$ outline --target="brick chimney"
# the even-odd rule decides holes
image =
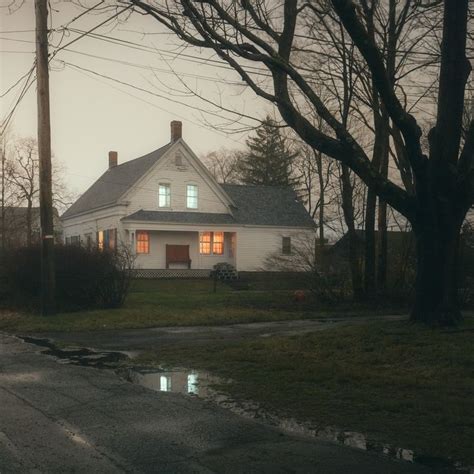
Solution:
[[[118,153],[115,151],[109,151],[108,155],[109,159],[109,169],[110,169],[117,166],[118,162]]]
[[[173,142],[181,138],[182,138],[182,122],[180,121],[171,121],[170,125],[171,127],[171,142]]]

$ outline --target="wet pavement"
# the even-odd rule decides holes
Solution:
[[[344,430],[329,426],[318,426],[314,424],[280,416],[265,409],[255,402],[234,400],[227,392],[217,389],[229,382],[206,371],[181,368],[168,368],[132,367],[118,372],[131,382],[159,392],[169,392],[202,398],[241,416],[259,421],[288,433],[301,435],[323,441],[329,441],[354,448],[376,453],[395,459],[420,464],[436,470],[451,469],[461,473],[474,472],[474,468],[467,467],[458,462],[439,457],[427,456],[407,448],[402,448],[383,443],[374,438],[359,432]]]
[[[333,328],[337,326],[364,324],[371,321],[383,321],[406,320],[407,315],[394,315],[392,316],[355,317],[328,318],[284,321],[211,326],[167,327],[135,329],[83,331],[71,332],[53,332],[33,334],[35,337],[51,339],[80,346],[112,351],[141,351],[182,344],[187,346],[194,345],[202,345],[214,342],[236,341],[258,337],[269,337],[277,335],[296,335]]]
[[[432,468],[398,460],[392,460],[382,455],[331,443],[295,435],[241,416],[196,396],[205,390],[205,375],[191,372],[180,375],[185,394],[171,392],[171,388],[179,386],[178,379],[162,379],[163,373],[146,383],[130,383],[106,367],[114,367],[113,354],[90,351],[79,353],[80,349],[56,349],[47,341],[34,345],[6,335],[0,335],[0,472],[158,472],[168,473],[208,472],[240,473],[249,472],[278,473],[283,472],[348,473],[405,473],[456,472],[449,466]],[[50,351],[48,356],[38,351]]]

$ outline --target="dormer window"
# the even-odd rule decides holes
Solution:
[[[159,185],[159,189],[158,204],[160,208],[166,208],[170,207],[171,190],[170,185],[169,183],[160,183]]]
[[[197,209],[198,207],[198,185],[188,184],[187,187],[187,194],[186,196],[187,208],[192,209]]]

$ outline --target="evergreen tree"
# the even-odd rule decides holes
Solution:
[[[267,116],[263,122],[256,130],[256,135],[249,138],[246,142],[248,149],[243,155],[239,162],[239,169],[240,179],[244,184],[279,186],[294,186],[298,184],[298,180],[292,175],[293,162],[297,154],[291,152],[287,144],[287,141],[281,133],[274,120]]]

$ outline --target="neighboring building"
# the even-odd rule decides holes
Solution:
[[[4,214],[5,244],[7,248],[16,247],[27,245],[28,239],[28,207],[4,207]],[[31,240],[33,244],[38,243],[40,232],[40,210],[38,206],[31,208]],[[53,219],[55,239],[57,243],[62,241],[62,224],[56,209],[54,209]],[[0,223],[0,240],[3,227]]]
[[[403,283],[409,273],[413,271],[415,264],[415,238],[413,232],[395,231],[388,230],[387,233],[387,260],[388,278],[389,284],[395,285],[399,285]],[[325,268],[330,272],[335,273],[345,273],[349,274],[350,270],[349,263],[349,236],[347,232],[336,242],[325,250],[324,257]],[[365,230],[356,230],[356,243],[360,260],[361,269],[362,269],[365,250]],[[377,230],[375,231],[376,247],[376,251],[378,251],[379,235]]]
[[[137,253],[136,267],[144,270],[141,275],[148,276],[163,274],[152,270],[191,270],[196,274],[206,274],[216,263],[227,262],[242,271],[257,271],[261,269],[266,256],[276,251],[291,253],[291,239],[302,233],[314,233],[314,222],[290,188],[219,184],[181,137],[182,122],[172,121],[171,126],[171,142],[146,155],[119,165],[116,152],[109,152],[109,168],[62,216],[66,242],[87,245],[97,245],[101,248],[114,248],[120,243],[128,245]]]

